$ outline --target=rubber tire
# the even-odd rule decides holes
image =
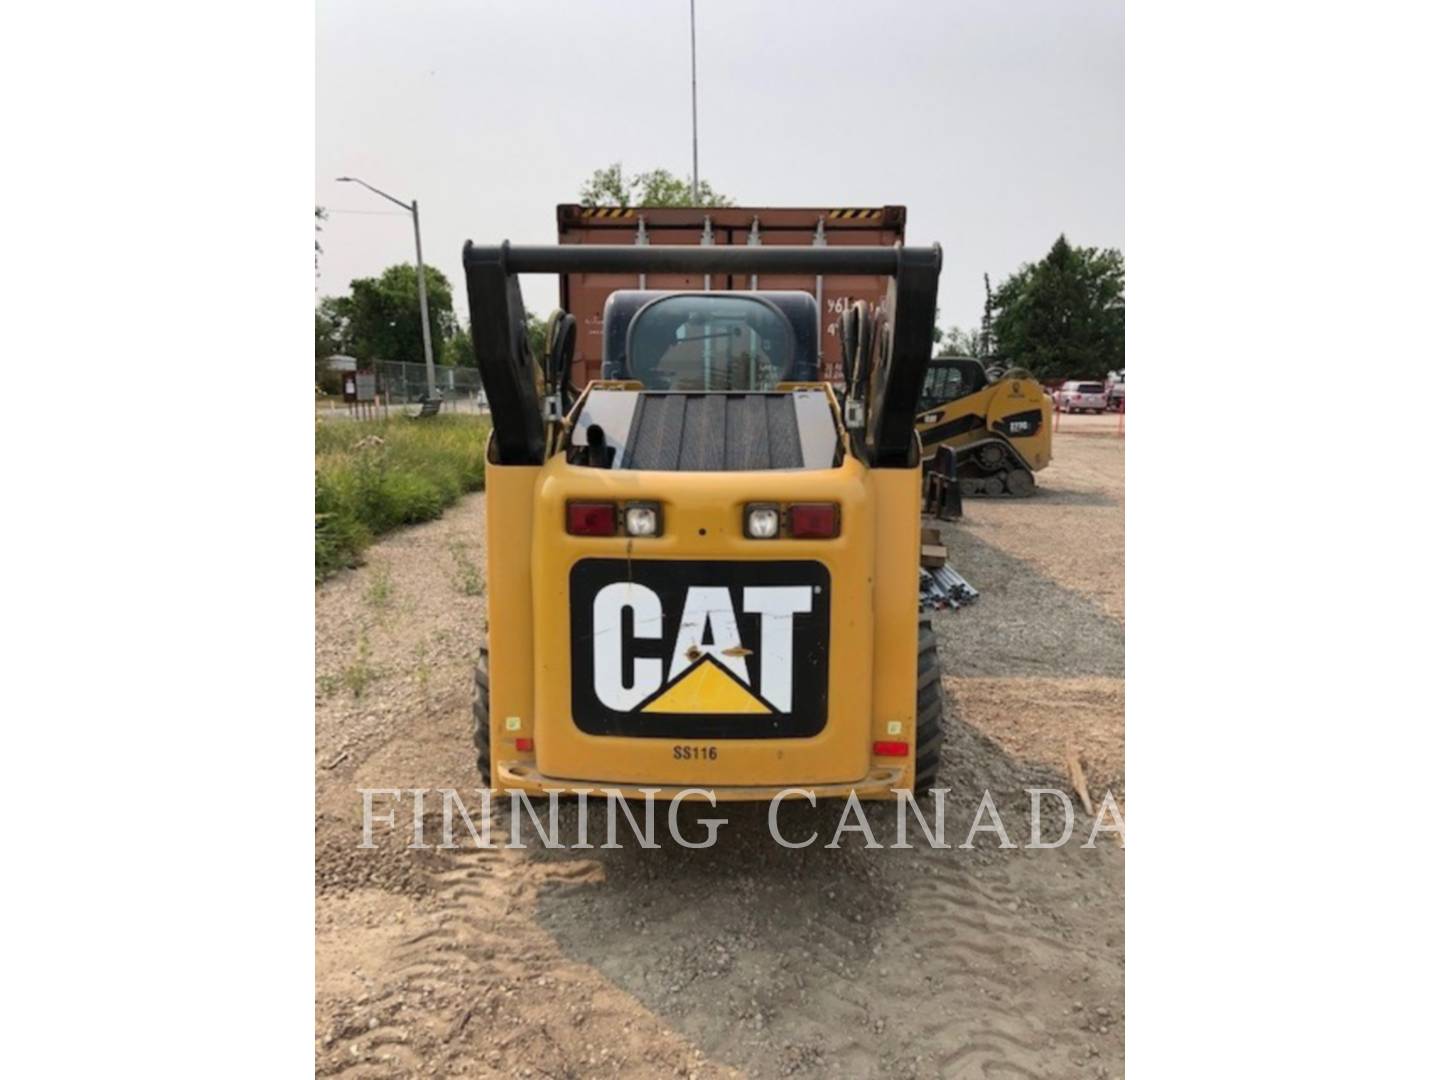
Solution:
[[[483,784],[488,789],[491,785],[491,753],[489,657],[488,640],[481,645],[478,662],[475,669],[472,699],[473,729],[473,740],[477,755],[477,765]]]
[[[916,757],[914,795],[919,796],[931,791],[938,777],[943,741],[943,691],[940,678],[940,663],[937,638],[930,618],[926,617],[919,620],[916,742]]]

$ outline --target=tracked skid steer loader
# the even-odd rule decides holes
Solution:
[[[961,493],[967,496],[1033,495],[1036,487],[1034,474],[1050,464],[1053,427],[1052,404],[1043,387],[1025,371],[1011,370],[992,382],[980,360],[968,357],[935,357],[931,362],[919,403],[916,421],[924,458],[930,462],[941,444],[953,448],[957,455]]]
[[[703,788],[726,800],[766,799],[793,787],[828,796],[892,797],[893,789],[926,790],[935,782],[942,750],[941,690],[935,633],[917,619],[921,454],[914,423],[930,352],[941,258],[940,247],[514,246],[465,246],[464,258],[474,349],[492,414],[486,481],[487,638],[475,676],[474,737],[480,771],[488,787],[534,793],[615,790],[628,796]],[[603,377],[580,389],[567,385],[577,330],[574,317],[558,312],[548,328],[545,357],[531,356],[518,276],[527,273],[622,275],[758,275],[882,275],[891,279],[883,314],[858,303],[843,316],[844,390],[819,379],[819,322],[815,299],[802,291],[618,290],[603,309]]]

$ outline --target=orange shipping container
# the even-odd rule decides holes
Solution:
[[[611,244],[838,245],[891,246],[903,242],[906,211],[901,205],[872,208],[617,208],[563,204],[557,207],[558,238],[561,244]],[[570,273],[561,276],[560,305],[576,317],[578,334],[571,380],[579,387],[600,376],[602,360],[602,323],[605,300],[617,289],[698,290],[802,290],[816,296],[819,308],[822,373],[827,380],[842,381],[839,321],[847,306],[861,299],[878,308],[886,303],[889,279],[883,276],[719,275]]]

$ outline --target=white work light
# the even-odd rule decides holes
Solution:
[[[659,533],[659,518],[656,506],[648,504],[631,504],[626,507],[624,517],[626,534],[635,537],[652,537]]]
[[[780,529],[780,512],[778,506],[753,504],[746,508],[745,523],[745,532],[748,537],[754,539],[768,539],[778,537]]]

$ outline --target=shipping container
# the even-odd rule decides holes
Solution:
[[[564,203],[557,207],[558,238],[561,244],[873,245],[890,246],[903,242],[906,211],[902,205],[873,208],[678,208],[588,207]],[[579,387],[600,376],[602,359],[602,324],[605,301],[616,289],[699,290],[802,290],[817,297],[823,378],[841,382],[840,318],[847,306],[861,299],[879,308],[885,305],[890,279],[884,276],[718,275],[569,273],[560,278],[560,305],[576,318],[578,334],[571,380]]]

